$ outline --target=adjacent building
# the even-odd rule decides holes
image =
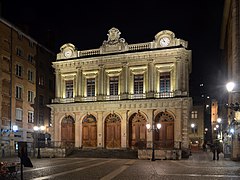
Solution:
[[[56,77],[56,86],[55,98],[49,106],[51,109],[51,122],[52,126],[49,130],[53,141],[61,142],[64,147],[65,144],[72,143],[77,148],[135,149],[142,149],[151,147],[154,141],[155,148],[171,150],[176,149],[189,149],[189,125],[190,113],[192,109],[192,99],[189,95],[189,74],[191,73],[192,61],[191,50],[188,49],[188,42],[182,39],[176,38],[174,33],[168,30],[164,30],[157,33],[151,42],[147,42],[135,44],[128,44],[125,39],[120,37],[121,32],[116,28],[112,27],[108,32],[108,39],[104,41],[100,48],[80,51],[71,43],[64,44],[61,48],[53,65]],[[155,131],[156,123],[161,123],[161,129]],[[145,127],[148,123],[153,128],[149,130]]]
[[[239,16],[240,6],[240,2],[237,0],[225,0],[223,14],[222,26],[221,31],[221,42],[220,47],[223,51],[223,56],[222,71],[225,76],[222,79],[226,80],[225,83],[232,81],[236,83],[236,88],[234,93],[229,93],[228,100],[224,103],[232,104],[239,103],[240,99],[240,58],[239,60],[240,54],[240,25],[239,21],[240,15]],[[232,108],[228,108],[227,113],[222,115],[223,122],[227,124],[226,133],[226,137],[231,137],[226,139],[230,139],[232,142],[224,142],[227,144],[231,143],[231,158],[234,160],[240,160],[240,123],[239,108],[236,109]],[[224,107],[221,111],[224,112]],[[232,130],[230,133],[230,128]]]
[[[46,105],[54,96],[54,77],[53,70],[51,67],[51,61],[55,59],[55,54],[43,46],[15,26],[0,17],[0,95],[0,139],[2,152],[4,152],[6,156],[14,153],[17,149],[17,142],[22,141],[28,142],[30,147],[33,140],[33,125],[39,125],[50,126],[50,109]]]

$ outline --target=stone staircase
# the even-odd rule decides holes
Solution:
[[[138,152],[137,150],[125,149],[74,149],[71,154],[70,153],[67,157],[73,158],[80,157],[98,158],[113,158],[130,159],[137,159],[138,157]]]

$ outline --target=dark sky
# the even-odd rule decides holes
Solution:
[[[43,0],[39,1],[33,0],[2,0],[2,17],[14,24],[28,26],[29,34],[38,41],[44,43],[43,40],[48,31],[55,35],[55,46],[54,51],[58,54],[60,46],[66,43],[72,43],[80,50],[99,48],[104,40],[107,40],[107,33],[110,28],[115,27],[119,29],[121,33],[121,37],[125,39],[128,44],[146,42],[154,40],[154,36],[159,32],[166,29],[173,31],[177,37],[188,41],[189,47],[192,51],[192,58],[193,66],[191,77],[191,85],[195,90],[201,82],[205,83],[209,90],[213,88],[209,87],[216,82],[216,75],[219,71],[220,55],[219,43],[223,6],[223,0],[201,0],[197,1],[191,0],[137,0],[119,1],[115,0],[109,1],[70,1],[61,1]]]

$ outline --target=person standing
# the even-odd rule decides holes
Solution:
[[[216,140],[212,146],[211,145],[211,150],[213,154],[213,160],[217,160],[215,159],[219,160],[219,154],[221,153],[221,149],[219,140]]]

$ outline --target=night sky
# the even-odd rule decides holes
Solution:
[[[191,92],[194,96],[198,90],[200,82],[206,85],[208,93],[214,97],[214,88],[216,85],[216,76],[219,72],[220,54],[219,42],[223,9],[223,0],[201,0],[197,1],[191,0],[170,0],[116,1],[66,1],[61,1],[43,0],[39,1],[33,0],[1,0],[2,4],[2,10],[1,14],[3,18],[17,26],[28,28],[28,34],[36,40],[44,45],[47,34],[53,34],[55,41],[53,51],[58,54],[60,46],[66,43],[71,43],[75,45],[78,50],[82,50],[99,48],[104,40],[107,40],[107,33],[110,28],[115,27],[119,29],[121,33],[121,37],[125,39],[128,44],[146,42],[154,40],[154,36],[159,32],[166,29],[173,31],[176,37],[188,41],[189,49],[192,50],[192,58],[193,66],[191,77]]]

